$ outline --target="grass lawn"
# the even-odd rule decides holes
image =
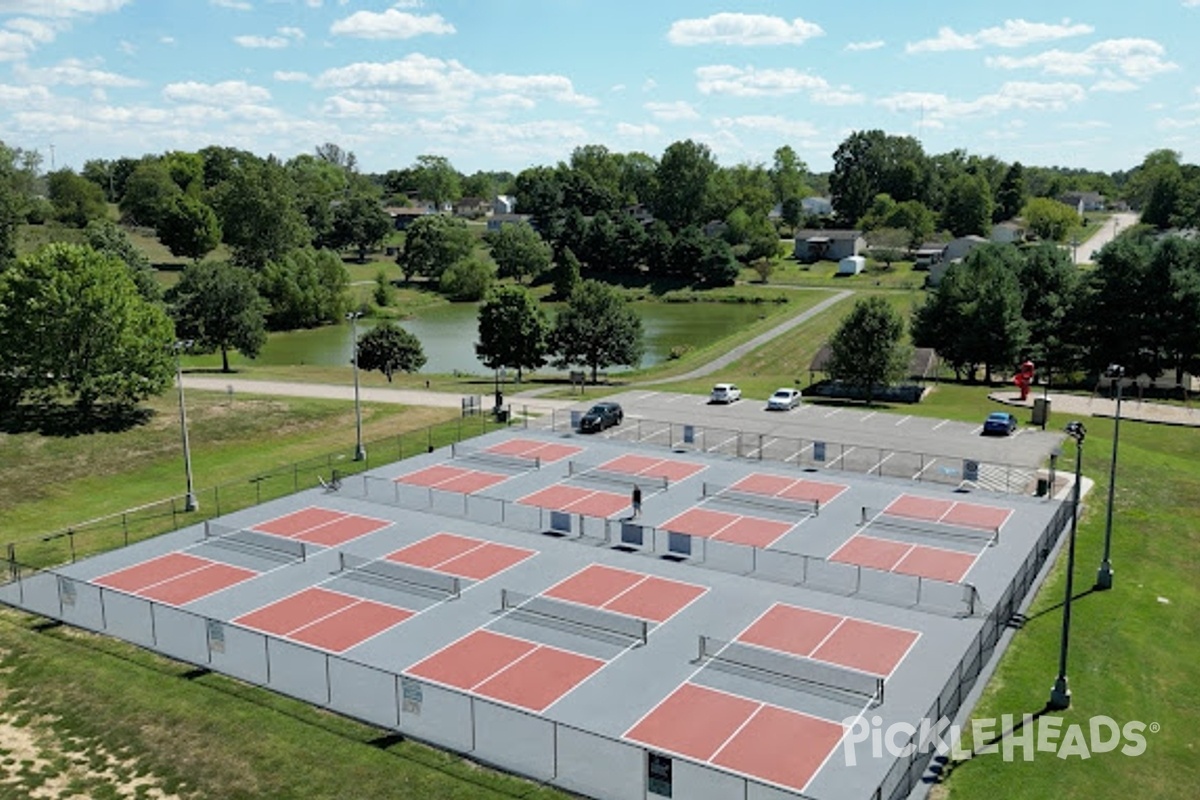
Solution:
[[[834,261],[820,261],[813,264],[800,263],[791,258],[779,258],[766,285],[787,285],[820,286],[842,289],[858,289],[881,288],[911,290],[923,288],[927,272],[915,271],[911,262],[905,261],[893,262],[890,268],[881,262],[868,259],[866,271],[854,276],[841,276],[837,274],[838,263]],[[747,283],[761,285],[761,278],[753,269],[745,268],[739,278]]]

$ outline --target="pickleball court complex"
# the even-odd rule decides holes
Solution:
[[[50,571],[26,575],[0,586],[0,602],[113,636],[580,794],[603,798],[885,798],[906,796],[924,760],[874,756],[862,744],[848,767],[844,737],[856,718],[884,727],[957,711],[996,646],[997,630],[1028,592],[1064,525],[1064,506],[1056,501],[735,458],[531,428],[509,429],[345,478],[336,489],[316,488]],[[643,512],[634,518],[630,498],[635,484],[643,493]]]

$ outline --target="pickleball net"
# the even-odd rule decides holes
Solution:
[[[586,465],[575,461],[568,461],[568,473],[571,479],[620,486],[631,491],[635,485],[646,491],[666,491],[669,487],[669,479],[665,476],[651,476],[635,474]]]
[[[506,589],[501,589],[501,609],[520,619],[524,618],[563,626],[584,633],[596,633],[644,644],[648,641],[649,623],[645,620],[613,612],[538,595],[529,595]]]
[[[283,562],[305,561],[307,556],[307,547],[305,543],[291,539],[251,530],[225,526],[209,521],[204,521],[204,544],[220,547]]]
[[[726,641],[700,634],[698,662],[726,668],[748,677],[774,683],[811,685],[870,700],[874,704],[882,704],[884,697],[884,677],[736,641]]]
[[[885,510],[874,509],[863,506],[859,525],[894,531],[933,539],[944,538],[977,541],[981,541],[990,546],[998,543],[1000,538],[1000,527],[973,526],[945,523],[887,514]]]
[[[702,495],[707,498],[726,503],[807,516],[818,516],[820,509],[820,502],[818,498],[792,498],[745,491],[704,481],[702,488]]]
[[[460,442],[452,444],[451,449],[452,458],[510,470],[525,471],[541,469],[541,460],[537,457],[527,457],[519,455],[494,452]]]
[[[364,583],[405,591],[414,590],[422,594],[430,594],[443,598],[458,598],[461,593],[461,582],[459,577],[414,566],[386,560],[361,558],[344,552],[339,552],[339,576]]]

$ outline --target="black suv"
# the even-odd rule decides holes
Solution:
[[[620,405],[614,402],[601,402],[593,406],[580,420],[579,430],[584,433],[601,431],[607,428],[620,424],[623,419],[623,411]]]

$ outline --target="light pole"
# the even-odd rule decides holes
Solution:
[[[194,490],[185,402],[184,388],[182,379],[181,354],[183,350],[190,349],[193,344],[193,340],[177,340],[174,345],[177,374],[181,434],[186,480],[185,511],[189,512],[198,510],[199,506]]]
[[[1072,505],[1072,517],[1068,543],[1068,555],[1065,599],[1063,606],[1063,621],[1060,648],[1059,673],[1050,693],[1049,708],[1059,710],[1068,708],[1070,704],[1070,694],[1067,677],[1067,664],[1072,602],[1075,547],[1081,491],[1081,465],[1083,446],[1086,430],[1082,422],[1073,421],[1066,426],[1066,433],[1075,440],[1076,448],[1075,481]]]
[[[354,461],[362,461],[367,457],[362,437],[362,424],[357,352],[357,319],[362,316],[362,312],[354,311],[345,315],[351,324],[352,340],[352,355],[354,390],[356,427],[356,445],[354,457]]]
[[[1110,558],[1115,485],[1119,436],[1119,426],[1121,415],[1122,383],[1125,372],[1124,368],[1117,364],[1110,364],[1106,370],[1105,375],[1116,382],[1117,390],[1116,410],[1114,419],[1113,446],[1109,480],[1103,558],[1098,572],[1095,588],[1099,590],[1107,590],[1112,587],[1113,575]]]

